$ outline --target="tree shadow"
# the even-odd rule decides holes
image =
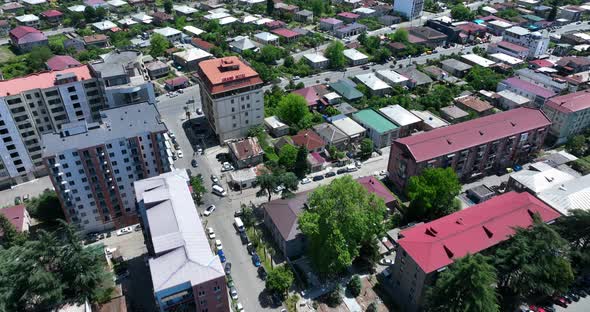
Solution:
[[[219,145],[219,142],[213,130],[210,126],[207,120],[204,116],[201,115],[196,117],[186,120],[182,123],[182,128],[185,133],[188,140],[191,145],[193,152],[196,152],[196,146],[199,145],[204,149],[208,147],[213,146]]]
[[[151,280],[149,268],[144,259],[145,254],[140,256],[127,260],[127,265],[129,273],[129,276],[121,282],[130,311],[156,311],[152,286],[152,280]]]
[[[258,299],[259,303],[261,307],[266,308],[272,308],[274,309],[282,306],[282,299],[277,295],[270,292],[266,289],[265,289],[259,294]]]

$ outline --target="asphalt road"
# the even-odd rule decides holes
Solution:
[[[217,239],[221,239],[227,260],[232,263],[232,276],[238,292],[238,301],[242,303],[246,311],[278,311],[279,307],[273,308],[264,303],[260,304],[263,300],[264,282],[258,278],[256,269],[253,265],[245,247],[241,242],[233,226],[233,216],[235,211],[239,209],[241,200],[235,197],[233,199],[229,197],[221,198],[211,193],[205,193],[203,200],[204,204],[197,208],[200,212],[212,203],[218,208],[208,217],[202,217],[205,227],[214,227]],[[184,90],[184,93],[172,98],[165,95],[159,97],[157,106],[160,113],[169,130],[173,132],[185,156],[175,162],[175,168],[189,168],[193,175],[202,174],[206,187],[209,191],[212,185],[210,177],[212,172],[217,172],[210,167],[204,155],[193,156],[199,163],[198,168],[192,168],[190,164],[194,150],[195,142],[195,136],[192,130],[185,130],[190,122],[205,125],[204,119],[193,114],[192,119],[187,123],[185,108],[187,101],[194,99],[196,103],[189,105],[192,112],[201,107],[199,87],[194,86]],[[243,199],[244,204],[249,202]],[[202,147],[205,143],[200,143]],[[211,144],[206,146],[210,148]]]

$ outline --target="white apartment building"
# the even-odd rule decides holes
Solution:
[[[41,134],[60,131],[62,124],[81,120],[96,121],[100,118],[99,111],[104,108],[104,104],[100,85],[97,80],[92,77],[89,68],[85,65],[58,71],[44,72],[8,80],[0,81],[0,139],[0,188],[28,181],[44,174],[41,146]]]
[[[590,90],[586,90],[550,98],[543,107],[543,111],[551,121],[550,133],[556,140],[556,144],[561,144],[567,142],[569,138],[584,131],[590,127]]]
[[[202,61],[198,65],[198,77],[204,114],[221,142],[233,139],[245,137],[251,127],[263,124],[264,118],[264,95],[262,89],[263,82],[256,71],[235,56]]]
[[[512,43],[528,48],[529,51],[528,56],[530,58],[536,58],[546,53],[549,46],[550,39],[546,32],[531,32],[528,30],[519,26],[515,26],[506,30],[503,35],[503,40]]]
[[[395,0],[393,7],[394,12],[397,12],[404,16],[406,19],[411,20],[415,19],[421,16],[423,11],[424,4],[424,0]]]
[[[42,138],[43,146],[43,159],[61,203],[67,221],[75,225],[84,233],[100,231],[127,226],[139,222],[135,206],[134,182],[170,171],[171,167],[166,150],[165,139],[166,126],[161,122],[159,114],[155,106],[148,103],[140,103],[107,110],[101,111],[101,122],[89,123],[85,121],[80,121],[63,125],[60,132],[44,134]]]
[[[101,57],[101,60],[90,64],[93,76],[98,78],[104,87],[105,99],[105,103],[107,107],[112,108],[124,105],[146,102],[153,104],[155,103],[155,94],[154,87],[150,79],[142,59],[143,56],[141,52],[136,50],[115,50]]]

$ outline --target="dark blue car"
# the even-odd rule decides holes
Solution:
[[[255,267],[259,267],[261,265],[259,256],[255,253],[252,256],[252,261],[255,266]]]
[[[223,263],[226,261],[226,258],[224,254],[223,250],[218,250],[218,255],[222,264]]]

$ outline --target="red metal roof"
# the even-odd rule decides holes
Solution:
[[[394,144],[401,144],[406,146],[408,150],[412,155],[416,162],[420,162],[438,157],[444,155],[456,152],[495,140],[550,125],[551,121],[540,110],[523,107],[479,118],[415,135],[396,140]]]
[[[72,57],[68,55],[58,55],[51,57],[46,63],[47,67],[51,70],[63,70],[68,68],[75,67],[82,65],[81,63]]]
[[[216,94],[222,92],[259,84],[263,82],[256,71],[235,56],[202,61],[198,65],[202,74],[201,76],[209,86],[211,94]]]
[[[497,43],[497,45],[506,49],[518,52],[528,52],[529,50],[529,49],[523,46],[506,41],[501,41]]]
[[[366,177],[362,177],[356,180],[370,193],[372,193],[379,197],[383,199],[386,205],[396,201],[396,199],[388,188],[383,185],[379,180],[372,176],[368,176]]]
[[[271,32],[279,36],[281,36],[287,38],[293,38],[299,36],[300,34],[292,30],[284,28],[281,28],[277,29],[271,30]]]
[[[30,33],[42,33],[41,31],[33,27],[25,26],[18,26],[16,27],[10,31],[10,34],[15,37],[13,38],[19,39]]]
[[[0,214],[3,214],[13,225],[18,232],[22,232],[25,219],[25,214],[26,208],[24,204],[3,208],[0,209]],[[0,237],[3,235],[2,231],[0,228]]]
[[[0,81],[0,96],[4,96],[18,94],[25,91],[33,89],[42,89],[52,87],[54,86],[56,76],[59,74],[73,73],[77,76],[78,80],[83,80],[92,79],[92,77],[89,68],[85,65],[81,65],[81,66],[69,68],[61,71],[50,71],[37,73],[9,80],[4,80]]]
[[[565,113],[570,113],[590,108],[590,90],[581,91],[551,98],[545,105]]]
[[[336,15],[338,16],[351,19],[356,19],[360,17],[360,15],[350,12],[343,12]]]
[[[557,218],[561,215],[529,193],[523,193],[509,192],[479,204],[425,224],[418,225],[400,232],[403,237],[397,242],[427,274],[448,265],[468,254],[474,254],[486,249],[506,240],[515,233],[515,227],[527,228],[532,225],[534,213],[538,213],[543,221],[548,222]]]
[[[295,145],[300,146],[305,146],[308,151],[314,150],[325,146],[325,142],[321,138],[321,137],[314,132],[308,129],[309,130],[302,130],[296,135],[292,136],[292,140]]]
[[[175,87],[180,86],[188,82],[189,81],[188,78],[184,77],[174,77],[176,78],[172,78],[165,81],[165,84],[171,87]]]
[[[556,65],[552,62],[548,60],[544,59],[536,59],[538,60],[533,60],[528,63],[539,67],[552,67]]]
[[[48,10],[41,13],[41,15],[48,18],[51,17],[55,17],[62,16],[63,14],[63,13],[57,10],[53,10],[52,8],[52,10]]]

